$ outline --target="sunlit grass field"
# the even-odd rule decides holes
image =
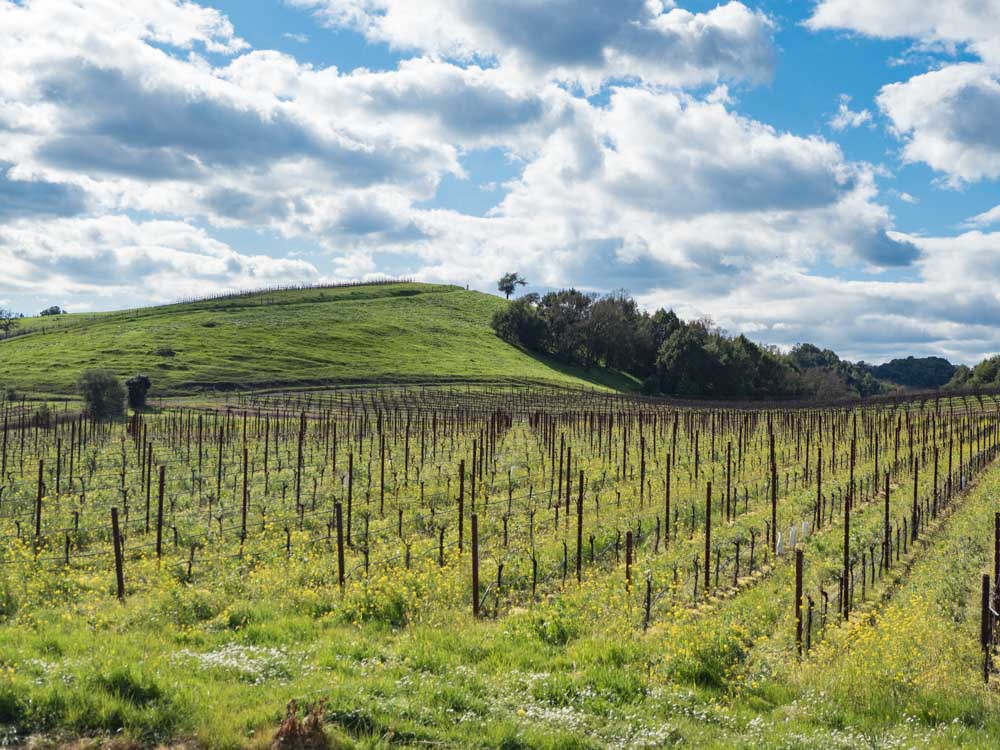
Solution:
[[[141,372],[152,377],[155,397],[204,391],[306,386],[335,383],[478,382],[530,382],[634,390],[638,384],[631,378],[597,368],[585,371],[525,352],[499,339],[488,325],[492,314],[506,303],[500,298],[454,286],[401,283],[279,291],[120,312],[69,315],[22,320],[19,329],[33,333],[0,341],[0,387],[52,395],[73,395],[77,376],[87,368],[109,368],[124,379]]]

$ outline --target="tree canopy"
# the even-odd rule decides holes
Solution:
[[[730,336],[706,319],[683,322],[672,310],[659,309],[651,313],[640,310],[634,299],[623,291],[597,296],[571,288],[540,295],[528,294],[494,314],[492,324],[498,335],[510,342],[568,363],[586,367],[600,365],[631,374],[642,380],[645,392],[681,396],[739,399],[780,398],[833,399],[873,395],[891,388],[891,383],[924,387],[939,381],[949,362],[936,358],[897,360],[878,367],[842,360],[835,352],[807,343],[796,344],[788,353],[754,342],[742,335]]]

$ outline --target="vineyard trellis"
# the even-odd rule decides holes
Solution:
[[[54,578],[85,571],[95,588],[123,599],[165,574],[183,582],[208,584],[234,571],[241,575],[293,556],[308,560],[331,603],[374,590],[376,576],[404,577],[418,571],[451,597],[437,603],[491,619],[578,585],[620,590],[640,614],[636,626],[647,628],[679,609],[703,608],[790,567],[795,569],[788,596],[797,650],[805,655],[825,629],[850,620],[857,607],[888,594],[883,577],[920,554],[927,537],[956,506],[971,482],[997,455],[1000,400],[993,394],[790,408],[783,405],[708,407],[584,390],[485,386],[420,386],[241,395],[215,407],[171,407],[118,423],[100,423],[69,411],[43,424],[17,404],[3,407],[0,460],[0,578],[15,579],[27,570]]]

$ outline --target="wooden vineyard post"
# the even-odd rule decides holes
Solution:
[[[578,583],[582,582],[582,556],[583,534],[583,502],[584,480],[584,472],[580,469],[579,476],[579,491],[577,503],[577,538],[576,561],[576,575]]]
[[[338,581],[339,587],[343,590],[345,583],[345,572],[344,541],[342,504],[338,501],[335,505],[335,517],[337,540],[337,551]]]
[[[165,483],[165,466],[160,465],[159,469],[158,500],[156,526],[156,555],[159,560],[162,556],[162,536],[163,514]]]
[[[670,536],[670,516],[671,494],[671,454],[668,452],[666,463],[665,494],[665,535],[664,533],[665,549],[666,549]]]
[[[647,575],[644,608],[644,616],[643,631],[648,630],[651,616],[652,594],[652,579],[651,575]]]
[[[479,583],[479,550],[478,527],[478,517],[476,513],[471,514],[471,546],[472,568],[472,595],[473,615],[477,620],[480,616]]]
[[[888,471],[885,476],[884,492],[883,531],[883,546],[884,566],[887,571],[891,566],[891,541],[890,502],[890,477]]]
[[[705,562],[704,569],[704,590],[706,598],[709,594],[710,590],[710,569],[711,547],[712,499],[711,495],[712,489],[712,483],[709,481],[706,486],[706,502],[705,506],[706,510],[705,545],[704,558]]]
[[[347,504],[347,520],[346,541],[349,546],[352,539],[351,535],[352,525],[353,497],[353,452],[349,452],[348,469],[348,475],[347,479],[348,483]]]
[[[853,491],[853,482],[848,486],[848,493],[844,503],[844,526],[843,549],[843,564],[841,600],[843,619],[847,622],[850,612],[850,597],[849,593],[851,576],[850,565],[850,525],[851,507]]]
[[[626,590],[631,592],[631,573],[633,550],[633,540],[632,531],[628,530],[626,533]]]
[[[823,514],[822,491],[822,473],[823,469],[822,460],[822,446],[818,444],[817,449],[816,476],[817,478],[816,491],[816,504],[817,508],[816,515],[816,521],[815,525],[817,530],[822,529]]]
[[[774,556],[777,551],[777,486],[778,480],[777,467],[775,453],[775,442],[773,429],[769,432],[770,438],[771,489],[771,552]]]
[[[458,509],[458,544],[459,552],[463,552],[464,524],[464,503],[465,481],[465,462],[464,459],[459,462],[459,486]]]
[[[246,540],[247,532],[248,491],[248,450],[245,446],[243,449],[243,485],[241,511],[241,531],[240,540],[242,544]],[[297,507],[299,505],[297,497]]]
[[[125,597],[125,591],[123,569],[123,560],[122,547],[119,524],[118,507],[111,507],[112,532],[117,590],[117,597],[119,601],[123,601]]]
[[[803,648],[803,628],[802,605],[803,581],[803,551],[800,547],[795,550],[795,609],[796,631],[796,645],[798,656],[801,657]]]
[[[994,577],[993,579],[995,583],[994,592],[993,606],[995,610],[1000,611],[1000,512],[996,512],[994,520]]]
[[[37,489],[35,512],[35,535],[34,540],[36,552],[40,543],[41,539],[42,503],[44,488],[44,478],[43,474],[44,468],[44,460],[39,460],[38,470]]]
[[[991,666],[991,655],[990,651],[992,644],[992,614],[990,604],[990,574],[983,574],[982,579],[981,620],[981,644],[984,654],[983,674],[985,683],[988,683]]]

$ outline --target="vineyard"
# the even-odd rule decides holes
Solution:
[[[684,405],[596,391],[492,386],[411,386],[236,396],[211,408],[167,408],[103,424],[68,410],[37,416],[13,407],[3,411],[0,492],[0,744],[17,744],[32,736],[123,734],[142,743],[186,741],[221,749],[268,742],[288,703],[323,704],[331,735],[340,746],[625,747],[996,747],[1000,724],[992,665],[1000,558],[996,458],[1000,437],[1000,397],[985,395],[797,408]]]

